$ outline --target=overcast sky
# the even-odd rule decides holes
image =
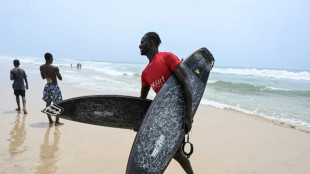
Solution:
[[[111,1],[97,0],[0,0],[0,39],[0,56],[34,57],[43,58],[44,52],[51,52],[55,58],[89,59],[132,62],[147,62],[147,58],[140,55],[138,47],[142,36],[147,32],[154,31],[160,35],[162,42],[159,51],[169,51],[174,53],[180,58],[185,58],[191,53],[201,47],[207,47],[213,54],[216,60],[215,65],[220,66],[247,67],[310,70],[310,0],[199,0],[127,0],[121,1],[115,0]]]

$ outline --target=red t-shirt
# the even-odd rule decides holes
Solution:
[[[174,68],[181,63],[181,62],[177,56],[172,53],[168,52],[158,52],[151,61],[146,67],[143,71],[141,76],[142,86],[151,86],[156,93],[157,93],[165,82],[170,76]]]

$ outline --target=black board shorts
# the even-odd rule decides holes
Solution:
[[[19,95],[23,97],[25,96],[25,90],[20,90],[14,89],[14,94],[15,96],[19,96]]]

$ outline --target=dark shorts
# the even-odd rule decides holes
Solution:
[[[15,96],[19,96],[19,95],[23,97],[25,96],[25,90],[20,90],[14,89],[14,94]]]

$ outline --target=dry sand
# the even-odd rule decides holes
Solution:
[[[45,84],[38,74],[28,74],[30,87],[26,94],[28,114],[18,114],[14,111],[16,105],[9,77],[2,75],[0,89],[1,102],[0,109],[0,174],[13,173],[46,173],[50,174],[59,173],[90,174],[103,173],[110,174],[125,173],[126,166],[132,143],[135,137],[135,131],[103,127],[79,123],[61,119],[65,126],[49,127],[47,117],[39,111],[45,107],[45,103],[41,100],[42,90]],[[194,153],[190,158],[195,174],[225,174],[230,173],[235,174],[306,174],[310,172],[310,133],[283,126],[235,111],[220,109],[201,105],[196,114],[191,135],[191,141],[194,145]],[[60,82],[60,86],[62,90],[64,99],[79,96],[97,94],[103,94],[95,91],[81,90],[67,86]],[[180,174],[185,172],[173,159],[164,174]],[[128,94],[126,95],[138,96],[138,94]]]

